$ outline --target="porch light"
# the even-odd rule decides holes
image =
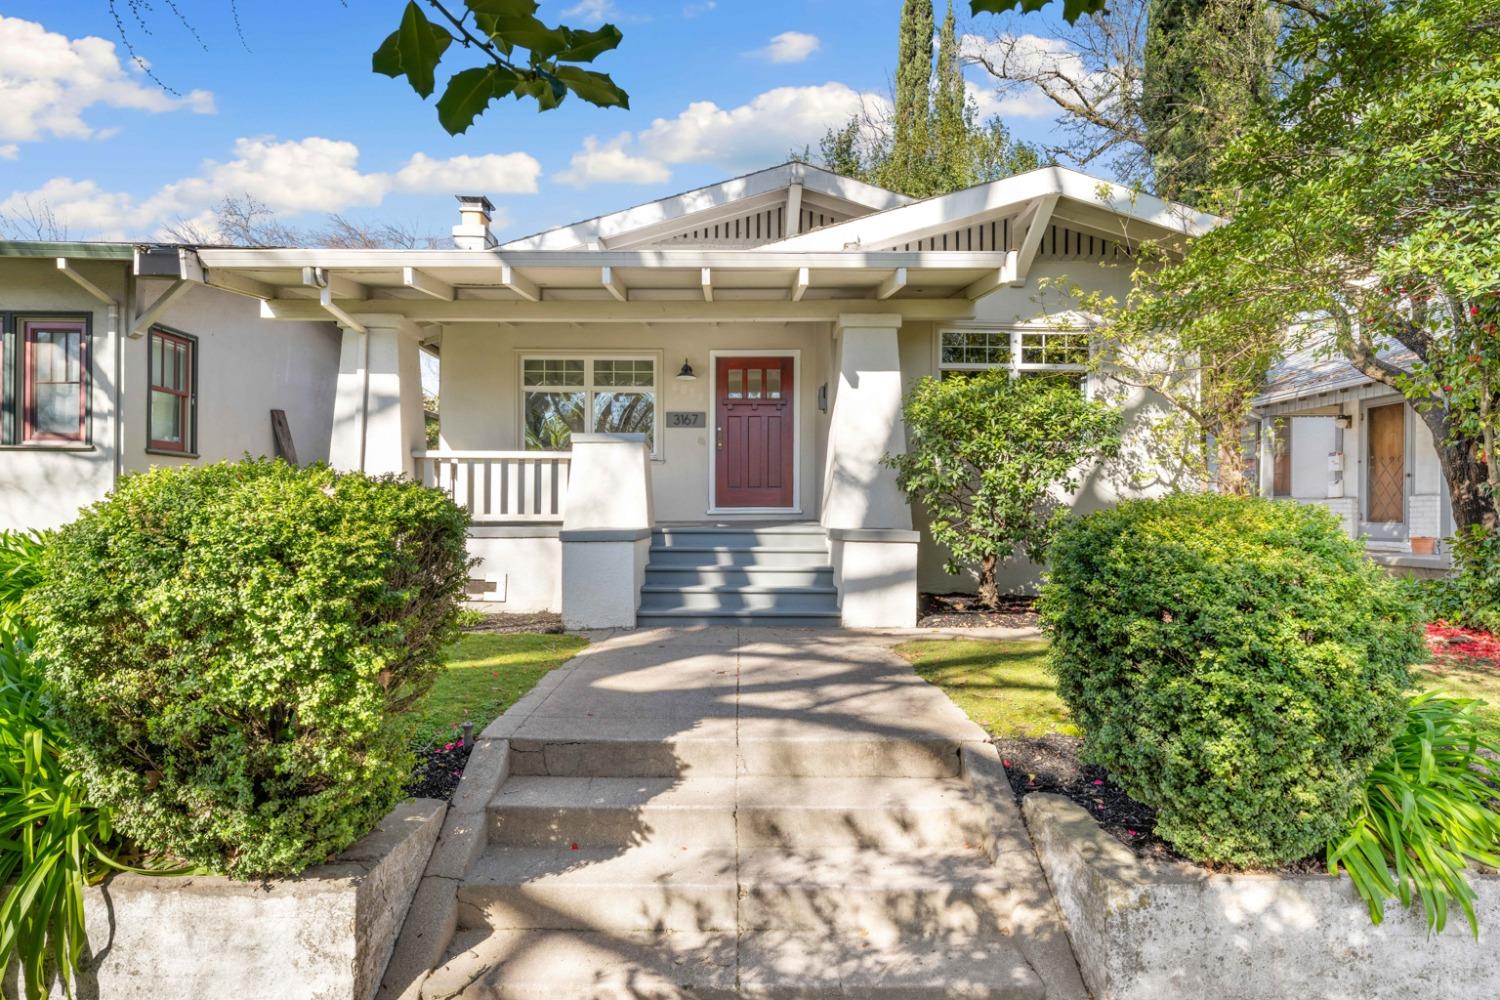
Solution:
[[[695,381],[697,377],[689,361],[685,358],[684,362],[676,377],[680,381]]]

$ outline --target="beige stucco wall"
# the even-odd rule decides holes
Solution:
[[[521,326],[452,325],[444,330],[441,349],[440,397],[442,447],[454,450],[521,450],[523,446],[520,395],[520,368],[522,356],[557,354],[649,354],[660,365],[658,411],[705,412],[707,426],[702,429],[662,429],[652,468],[657,521],[701,521],[709,512],[709,452],[712,447],[713,415],[710,400],[711,350],[799,351],[800,367],[796,396],[799,442],[797,490],[803,516],[817,517],[826,419],[817,409],[817,389],[827,380],[830,324],[726,324],[688,324],[567,326],[556,324]],[[686,357],[699,377],[687,383],[674,378]]]
[[[70,521],[79,508],[105,496],[120,474],[143,470],[153,465],[191,460],[146,453],[146,417],[148,340],[125,338],[128,311],[145,309],[169,284],[156,278],[133,282],[128,261],[73,260],[74,269],[123,303],[119,336],[110,336],[107,308],[58,271],[54,259],[0,258],[0,311],[87,314],[92,318],[91,442],[83,448],[42,448],[23,446],[0,448],[0,528],[51,528]],[[269,409],[285,409],[299,458],[303,463],[327,458],[338,350],[335,327],[319,323],[281,323],[261,320],[256,300],[197,286],[170,305],[159,323],[199,338],[198,446],[201,462],[274,454]],[[118,397],[124,420],[115,419]]]

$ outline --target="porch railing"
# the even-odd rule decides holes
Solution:
[[[418,451],[413,453],[418,477],[425,485],[445,489],[456,502],[468,509],[476,523],[559,522],[563,520],[571,457],[567,452],[516,451]]]

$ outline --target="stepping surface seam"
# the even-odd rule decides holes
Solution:
[[[960,749],[985,739],[981,730],[887,649],[842,633],[708,629],[624,632],[592,647],[485,733],[511,740],[513,767],[487,809],[488,845],[459,888],[460,930],[446,962],[421,986],[425,1000],[450,998],[851,997],[1082,1000],[1086,996],[1012,802],[993,800],[959,772]]]

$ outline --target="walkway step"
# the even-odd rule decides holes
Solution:
[[[637,614],[637,626],[642,628],[679,627],[721,627],[725,626],[754,627],[761,626],[795,628],[814,628],[836,626],[840,623],[840,612],[836,610],[787,611],[775,609],[756,608],[740,610],[718,611],[676,606],[643,610]]]
[[[806,565],[775,566],[662,566],[647,563],[644,581],[649,585],[775,587],[832,586],[832,566],[810,563]]]
[[[638,933],[539,931],[501,931],[468,939],[422,987],[423,1000],[695,1000],[798,1000],[833,997],[897,1000],[1046,1000],[1043,982],[1006,938],[932,940],[923,939],[877,944],[796,933],[751,933],[739,937],[726,933]]]
[[[963,849],[983,842],[988,813],[961,779],[865,777],[841,778],[799,778],[749,776],[735,778],[513,778],[504,785],[489,806],[489,843],[506,847],[546,847],[550,846],[623,847],[649,837],[654,841],[685,846],[708,843],[738,843],[741,848],[888,847],[898,849]]]
[[[717,614],[765,611],[774,611],[792,615],[812,612],[834,614],[838,613],[838,594],[833,586],[796,587],[664,585],[649,582],[642,588],[639,614],[649,615],[661,611],[693,610]]]
[[[705,545],[652,547],[649,552],[648,565],[656,567],[687,566],[732,566],[736,567],[765,566],[804,566],[826,560],[826,550],[805,546],[795,547],[781,546],[732,547]]]
[[[638,723],[642,736],[591,736],[585,729],[601,730],[612,720],[601,720],[592,726],[548,725],[548,735],[533,735],[524,729],[510,737],[512,777],[721,777],[739,775],[794,777],[884,777],[939,778],[958,776],[960,738],[925,734],[876,736],[845,724],[820,725],[809,716],[805,734],[782,736],[775,721],[754,720],[740,726],[738,742],[734,733],[697,732],[706,726],[669,720],[655,722],[660,735],[650,735],[652,720]],[[721,720],[732,729],[734,719]]]

